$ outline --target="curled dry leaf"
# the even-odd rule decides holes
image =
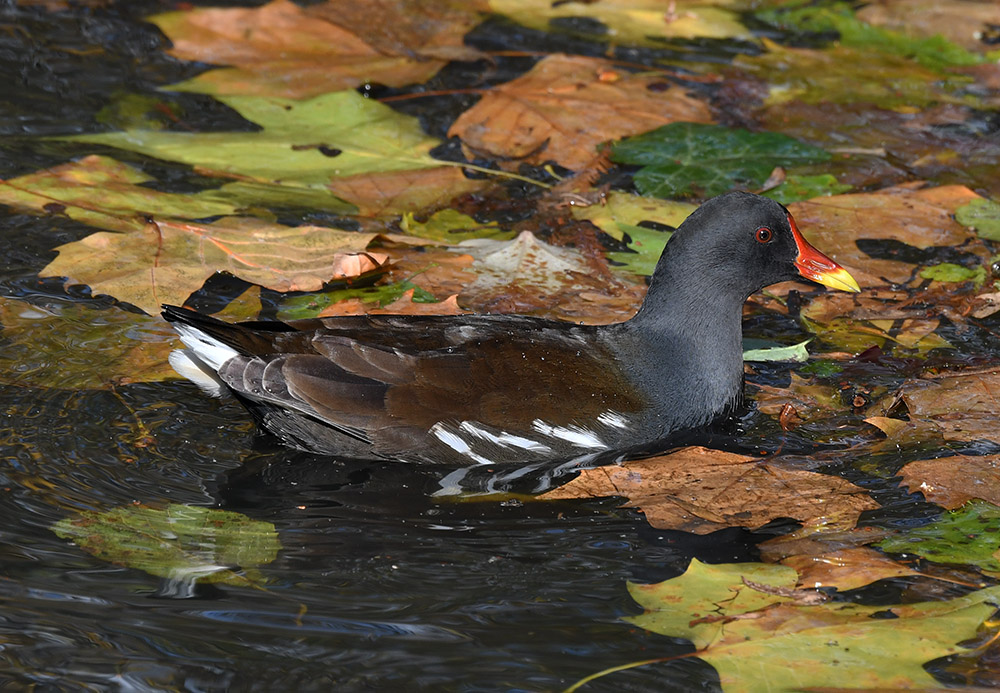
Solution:
[[[960,507],[971,500],[978,499],[1000,506],[1000,455],[988,455],[980,457],[964,456],[952,456],[912,462],[903,467],[898,474],[902,477],[902,484],[908,487],[911,492],[921,492],[927,500],[950,510]]]
[[[541,60],[531,71],[519,78],[493,88],[474,106],[459,117],[449,130],[449,136],[459,136],[472,151],[521,162],[542,163],[551,160],[569,169],[580,169],[593,160],[596,148],[601,142],[647,131],[674,121],[711,122],[711,115],[707,105],[687,95],[680,87],[650,88],[655,85],[665,86],[662,78],[649,74],[635,75],[618,71],[611,62],[595,58],[552,55]]]
[[[585,470],[574,480],[541,496],[544,500],[616,496],[629,498],[626,507],[639,507],[652,527],[704,534],[726,527],[757,528],[777,518],[791,518],[804,522],[826,521],[828,528],[853,528],[861,511],[879,507],[861,488],[836,477],[783,467],[778,459],[766,461],[700,447],[692,447],[659,457],[627,462],[622,465]]]

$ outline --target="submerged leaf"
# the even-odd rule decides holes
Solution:
[[[877,689],[931,688],[938,685],[922,666],[930,660],[966,651],[957,644],[974,636],[1000,600],[1000,587],[990,587],[948,601],[872,606],[844,603],[809,603],[807,594],[793,592],[797,574],[789,567],[760,564],[706,565],[694,559],[683,576],[652,585],[629,584],[630,595],[646,610],[643,614],[626,619],[632,624],[669,637],[685,637],[694,643],[699,657],[715,667],[726,693],[765,691],[797,691],[827,687],[831,681],[849,681],[852,688]]]
[[[955,509],[972,500],[981,500],[1000,506],[1000,455],[980,456],[951,456],[925,460],[918,460],[905,465],[899,472],[903,484],[913,492],[922,493],[927,500],[948,509]]]
[[[193,506],[173,504],[161,510],[137,505],[102,511],[84,511],[55,523],[51,529],[62,538],[71,540],[82,549],[102,560],[137,569],[164,578],[245,586],[259,585],[262,581],[252,573],[243,575],[236,572],[273,562],[281,546],[273,524],[251,519],[239,513]]]
[[[706,196],[721,194],[738,185],[761,186],[775,167],[826,161],[831,157],[826,151],[778,133],[752,133],[745,130],[693,123],[674,123],[645,134],[623,140],[613,147],[612,161],[643,166],[635,175],[636,187],[645,195],[668,197],[696,191]]]
[[[993,241],[1000,241],[1000,204],[992,200],[977,198],[958,208],[955,212],[955,219],[962,225],[974,228],[980,237]]]
[[[946,512],[930,524],[906,529],[878,543],[879,547],[888,552],[914,554],[935,562],[962,565],[973,565],[994,576],[1000,575],[1000,507],[986,502],[973,500],[956,510]]]

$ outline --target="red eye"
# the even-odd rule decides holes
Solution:
[[[755,235],[756,240],[761,244],[765,244],[771,241],[773,236],[772,230],[766,227],[761,227],[756,230]]]

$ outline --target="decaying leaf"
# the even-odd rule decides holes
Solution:
[[[201,507],[173,504],[161,510],[137,505],[102,511],[82,511],[77,516],[62,519],[51,527],[60,538],[71,540],[84,550],[102,560],[141,570],[156,576],[183,581],[220,583],[238,586],[260,586],[264,580],[253,568],[274,561],[280,546],[276,531],[272,523],[253,520],[239,513]]]
[[[626,507],[640,507],[651,526],[703,534],[730,526],[757,528],[777,518],[793,518],[807,523],[823,518],[831,528],[853,528],[861,511],[878,507],[861,488],[835,477],[783,467],[778,459],[766,461],[694,446],[659,457],[626,462],[621,465],[585,470],[574,480],[541,496],[544,500],[615,496],[623,496],[629,499]]]
[[[427,34],[420,40],[405,40],[417,34],[404,29],[418,23],[413,3],[381,1],[379,8],[385,11],[396,5],[391,22],[378,22],[371,3],[325,3],[313,8],[302,8],[288,0],[275,0],[259,8],[197,8],[157,15],[150,19],[172,40],[171,54],[181,59],[230,66],[206,72],[193,79],[171,86],[173,90],[279,97],[301,99],[371,83],[399,86],[426,81],[443,67],[448,58],[476,59],[477,53],[461,43],[465,31],[480,20],[476,13],[449,11],[447,21],[435,21],[424,2],[420,24]],[[394,42],[385,40],[384,31],[393,30]],[[367,22],[362,24],[359,10],[363,9]],[[437,31],[427,31],[432,21]]]
[[[651,88],[655,85],[665,86],[656,75],[626,73],[610,62],[596,58],[553,55],[543,59],[530,71],[521,77],[493,88],[474,106],[460,116],[450,128],[449,135],[460,137],[466,147],[474,151],[518,162],[541,163],[551,160],[569,169],[580,169],[593,159],[597,145],[605,141],[643,132],[674,121],[711,122],[711,115],[706,104],[689,96],[679,87]]]
[[[130,383],[156,381],[177,377],[165,359],[176,344],[176,334],[161,320],[114,308],[96,309],[80,303],[63,302],[46,304],[34,304],[11,298],[0,297],[0,382],[27,387],[72,390],[103,389]]]
[[[958,441],[986,440],[1000,443],[1000,426],[996,425],[1000,417],[1000,371],[972,373],[967,375],[959,373],[949,377],[908,381],[903,385],[902,398],[908,408],[910,420],[937,431],[945,440]]]
[[[489,0],[489,7],[497,13],[505,14],[526,25],[544,31],[560,27],[560,19],[586,18],[600,23],[593,30],[593,37],[617,43],[635,43],[659,48],[664,38],[736,38],[749,37],[750,33],[738,20],[737,15],[724,7],[734,4],[728,0],[680,0],[668,3],[657,0],[573,0],[565,2],[553,2],[549,0]]]
[[[126,233],[100,232],[57,248],[59,255],[41,272],[41,276],[61,276],[90,286],[93,292],[108,294],[155,315],[164,303],[181,304],[215,272],[226,271],[244,280],[280,291],[315,291],[331,279],[354,277],[378,269],[386,259],[385,254],[364,252],[365,248],[375,235],[314,226],[288,227],[250,218],[229,217],[207,225],[169,220],[151,220],[138,232]]]
[[[953,456],[910,462],[900,470],[901,483],[909,488],[911,492],[921,492],[928,501],[949,509],[955,509],[974,499],[986,501],[995,505],[1000,505],[1000,455],[979,456]]]
[[[869,547],[856,547],[823,554],[790,556],[782,560],[781,564],[795,569],[799,576],[796,586],[813,588],[826,587],[835,587],[840,591],[852,590],[888,578],[918,575],[918,572]]]
[[[761,384],[755,385],[758,390],[754,397],[759,411],[772,416],[780,415],[784,407],[789,406],[793,407],[798,417],[807,420],[836,411],[841,411],[847,408],[840,402],[840,396],[832,387],[813,383],[793,372],[787,388],[772,387]]]
[[[973,500],[957,509],[945,512],[931,524],[904,529],[876,544],[886,552],[913,554],[938,563],[975,566],[988,575],[1000,578],[1000,507],[987,502]]]
[[[875,606],[830,602],[806,607],[778,591],[795,588],[797,573],[789,567],[761,564],[706,565],[694,559],[682,576],[653,585],[628,584],[631,595],[646,611],[628,619],[629,623],[669,637],[682,637],[692,640],[699,656],[717,669],[723,690],[730,692],[821,690],[833,682],[850,681],[850,687],[870,690],[934,688],[939,684],[922,668],[927,661],[964,651],[958,643],[973,636],[995,609],[1000,587],[987,588],[947,601]],[[750,582],[772,586],[765,592],[751,587]]]
[[[437,166],[430,168],[356,174],[352,176],[332,178],[327,187],[338,197],[357,205],[358,214],[364,216],[377,216],[412,212],[442,205],[458,196],[482,190],[490,184],[487,180],[466,178],[460,168],[449,166]]]

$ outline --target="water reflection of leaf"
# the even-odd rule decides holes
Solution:
[[[272,523],[253,520],[239,513],[199,507],[173,504],[161,510],[137,505],[102,511],[83,511],[76,516],[61,520],[51,527],[59,537],[71,540],[84,550],[102,560],[141,570],[153,575],[170,579],[227,584],[237,586],[260,586],[264,580],[253,568],[272,562],[281,546]]]

